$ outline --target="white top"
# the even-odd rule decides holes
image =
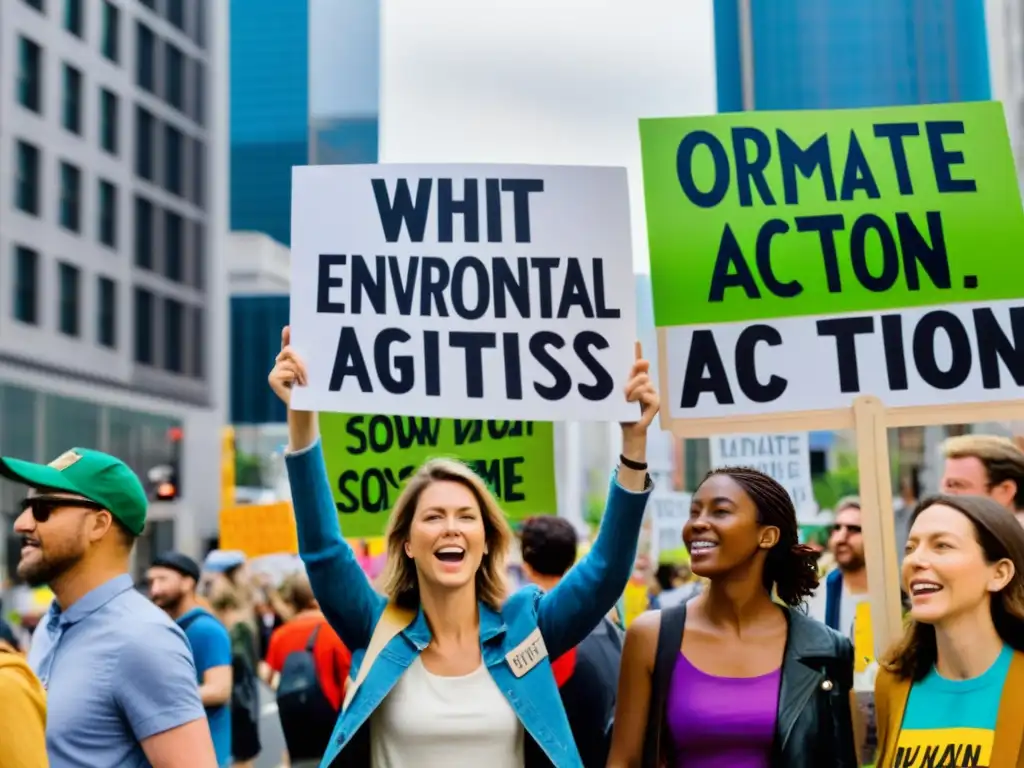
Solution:
[[[484,665],[466,676],[444,677],[429,673],[418,656],[371,717],[371,768],[451,768],[455,766],[485,766],[489,768],[524,768],[524,730],[515,712],[502,694]]]

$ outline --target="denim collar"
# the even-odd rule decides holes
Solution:
[[[507,627],[501,614],[478,600],[479,620],[479,626],[481,644],[485,644],[505,634]],[[429,645],[432,635],[421,604],[414,621],[400,633],[421,652]]]

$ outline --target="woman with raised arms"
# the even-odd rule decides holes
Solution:
[[[637,345],[637,356],[624,391],[627,401],[638,403],[638,421],[622,424],[622,457],[612,478],[601,530],[590,552],[547,594],[532,586],[508,595],[505,579],[505,560],[513,535],[494,497],[471,469],[457,461],[434,458],[411,475],[389,516],[384,597],[374,591],[342,535],[320,444],[315,413],[288,410],[289,445],[286,460],[297,524],[300,552],[322,611],[353,655],[352,676],[324,765],[364,768],[443,768],[477,766],[485,768],[583,768],[549,663],[582,641],[614,606],[631,575],[642,518],[652,484],[646,469],[647,431],[659,409],[659,399]],[[306,384],[306,366],[290,346],[289,328],[283,329],[281,350],[269,378],[272,389],[288,405],[292,386]]]

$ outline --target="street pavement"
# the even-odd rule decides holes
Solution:
[[[274,694],[270,688],[260,683],[260,734],[262,745],[262,750],[256,761],[256,768],[278,768],[282,763],[282,758],[285,752],[285,741],[280,726]]]

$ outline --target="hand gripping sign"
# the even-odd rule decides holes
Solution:
[[[711,117],[643,120],[640,126],[655,319],[658,328],[663,424],[679,436],[706,436],[736,432],[786,432],[857,427],[870,583],[888,590],[874,601],[876,634],[882,645],[900,629],[886,427],[1008,419],[1024,411],[1019,399],[1024,376],[1024,217],[1001,104],[989,102],[855,110],[738,113]]]

